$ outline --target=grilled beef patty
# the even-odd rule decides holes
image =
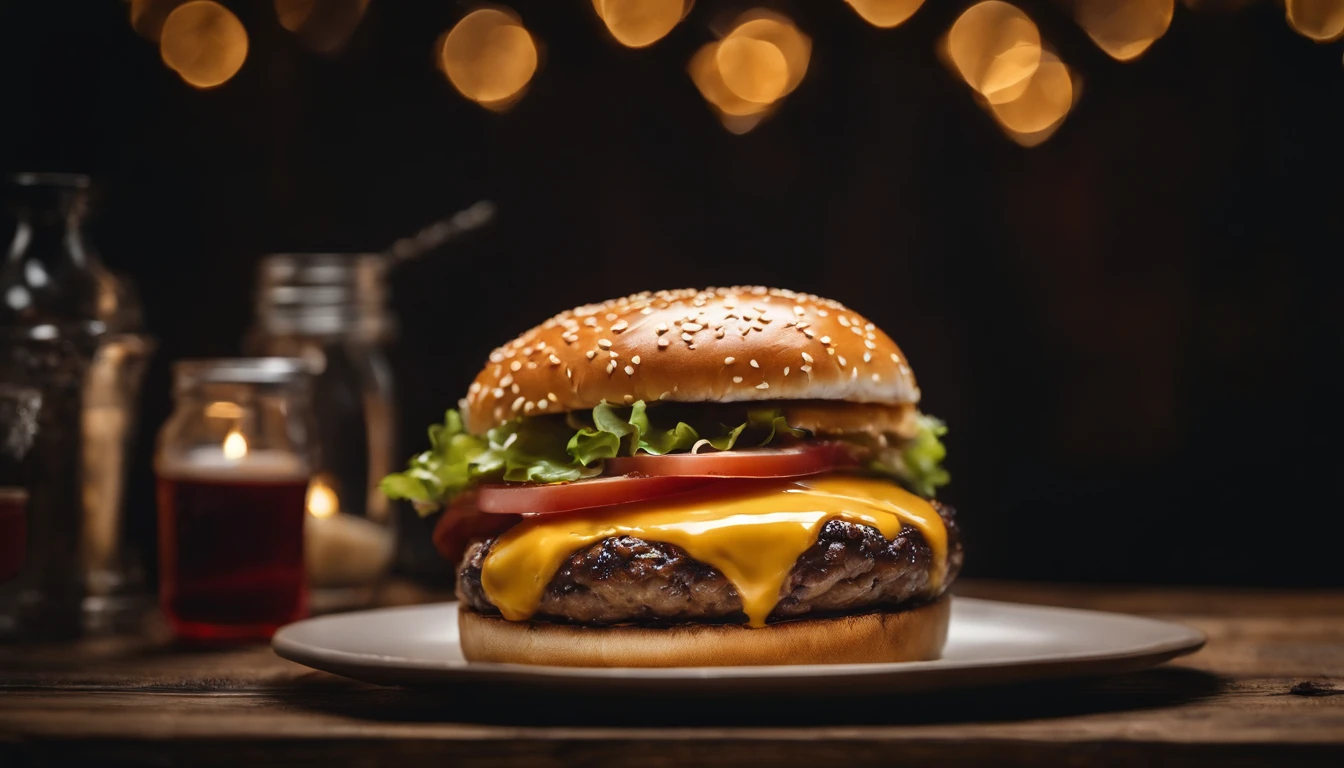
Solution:
[[[619,623],[660,625],[689,622],[714,623],[746,623],[737,589],[716,569],[692,558],[675,545],[618,535],[603,540],[574,553],[560,568],[547,587],[535,620],[602,626]],[[937,599],[954,580],[962,565],[962,548],[953,508],[933,502],[948,529],[948,572],[937,587],[930,584],[931,550],[919,531],[908,525],[890,541],[873,527],[836,520],[825,523],[816,542],[799,557],[781,589],[781,596],[768,621],[899,608]],[[498,615],[481,586],[481,568],[494,539],[472,542],[458,571],[457,594],[463,603],[482,614]]]

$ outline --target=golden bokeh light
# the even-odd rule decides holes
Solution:
[[[1073,14],[1077,23],[1101,49],[1113,58],[1120,61],[1130,61],[1141,55],[1168,30],[1173,16],[1175,0],[1073,0]]]
[[[810,62],[811,40],[804,34],[786,17],[769,11],[758,10],[748,12],[739,17],[736,25],[725,37],[725,41],[736,38],[744,38],[770,44],[777,49],[782,56],[787,70],[787,78],[781,97],[786,96],[799,86],[806,73]]]
[[[592,0],[595,11],[615,39],[623,45],[632,48],[646,47],[665,37],[688,13],[694,0]]]
[[[242,24],[234,14],[213,0],[191,0],[174,9],[163,22],[160,39],[161,59],[186,82],[198,88],[212,88],[223,84],[233,77],[242,67],[248,53],[248,36]]]
[[[992,103],[1005,103],[1018,98],[1025,92],[1041,60],[1042,51],[1040,33],[1035,23],[1023,12],[1011,4],[997,0],[986,0],[967,9],[954,23],[944,42],[946,54],[965,82]]]
[[[276,15],[282,27],[295,34],[304,45],[310,49],[322,53],[330,53],[340,50],[348,41],[362,20],[370,0],[274,0]]]
[[[1285,12],[1289,25],[1301,35],[1318,42],[1331,42],[1344,36],[1344,0],[1285,0]]]
[[[789,82],[789,69],[783,54],[778,47],[768,42],[744,36],[730,36],[719,43],[715,55],[717,67],[723,82],[733,94],[747,101],[762,104],[770,104],[782,97]]]
[[[131,0],[129,7],[129,14],[132,27],[140,36],[155,43],[159,42],[163,25],[168,15],[186,0]]]
[[[1016,99],[1003,103],[990,103],[989,109],[999,124],[1011,138],[1026,146],[1033,146],[1043,141],[1056,130],[1068,114],[1074,102],[1075,90],[1073,77],[1067,66],[1049,51],[1043,51],[1040,64],[1023,93]]]
[[[774,12],[756,10],[739,16],[722,40],[704,45],[692,58],[687,67],[693,82],[730,132],[740,134],[750,131],[771,113],[781,100],[797,87],[807,72],[812,42],[789,19]]]
[[[465,97],[491,109],[502,109],[514,103],[537,71],[539,55],[535,41],[515,14],[500,8],[483,8],[468,13],[441,40],[439,51],[440,66],[454,87]]]
[[[863,19],[875,27],[884,28],[891,28],[899,25],[909,19],[923,4],[925,0],[845,0]]]

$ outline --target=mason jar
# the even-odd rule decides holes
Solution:
[[[311,380],[302,361],[282,357],[179,361],[173,371],[175,409],[159,433],[155,461],[158,489],[160,605],[174,632],[182,639],[202,641],[258,640],[268,638],[277,628],[306,615],[308,606],[304,543],[307,494],[317,455],[311,401]]]

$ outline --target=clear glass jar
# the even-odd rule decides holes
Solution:
[[[179,638],[202,641],[254,640],[268,638],[278,628],[307,613],[304,532],[309,482],[317,455],[311,407],[311,380],[302,361],[280,357],[182,361],[174,366],[175,410],[160,431],[155,461],[158,484],[160,606]]]
[[[333,610],[368,605],[391,565],[394,517],[378,482],[396,466],[392,372],[385,349],[396,333],[396,321],[387,306],[387,258],[379,254],[272,254],[261,261],[256,300],[256,321],[245,342],[246,353],[303,358],[314,377],[314,403],[321,457],[315,471],[315,495],[311,509],[310,576],[315,611]],[[342,553],[340,562],[321,555],[337,545]]]

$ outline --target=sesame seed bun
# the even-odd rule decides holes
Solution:
[[[512,621],[485,616],[464,607],[459,609],[459,632],[463,654],[469,661],[515,663],[578,667],[655,667],[740,666],[900,662],[938,659],[941,654],[949,627],[951,598],[946,596],[933,603],[902,611],[788,621],[757,628],[729,625],[688,624],[665,628],[627,626],[597,627]]]
[[[832,300],[791,291],[752,286],[643,293],[564,311],[493,351],[487,364],[471,385],[463,403],[468,430],[477,434],[517,417],[591,409],[603,402],[630,403],[635,401],[730,402],[774,400],[825,400],[898,406],[916,403],[920,394],[905,356],[890,338],[861,315]]]

